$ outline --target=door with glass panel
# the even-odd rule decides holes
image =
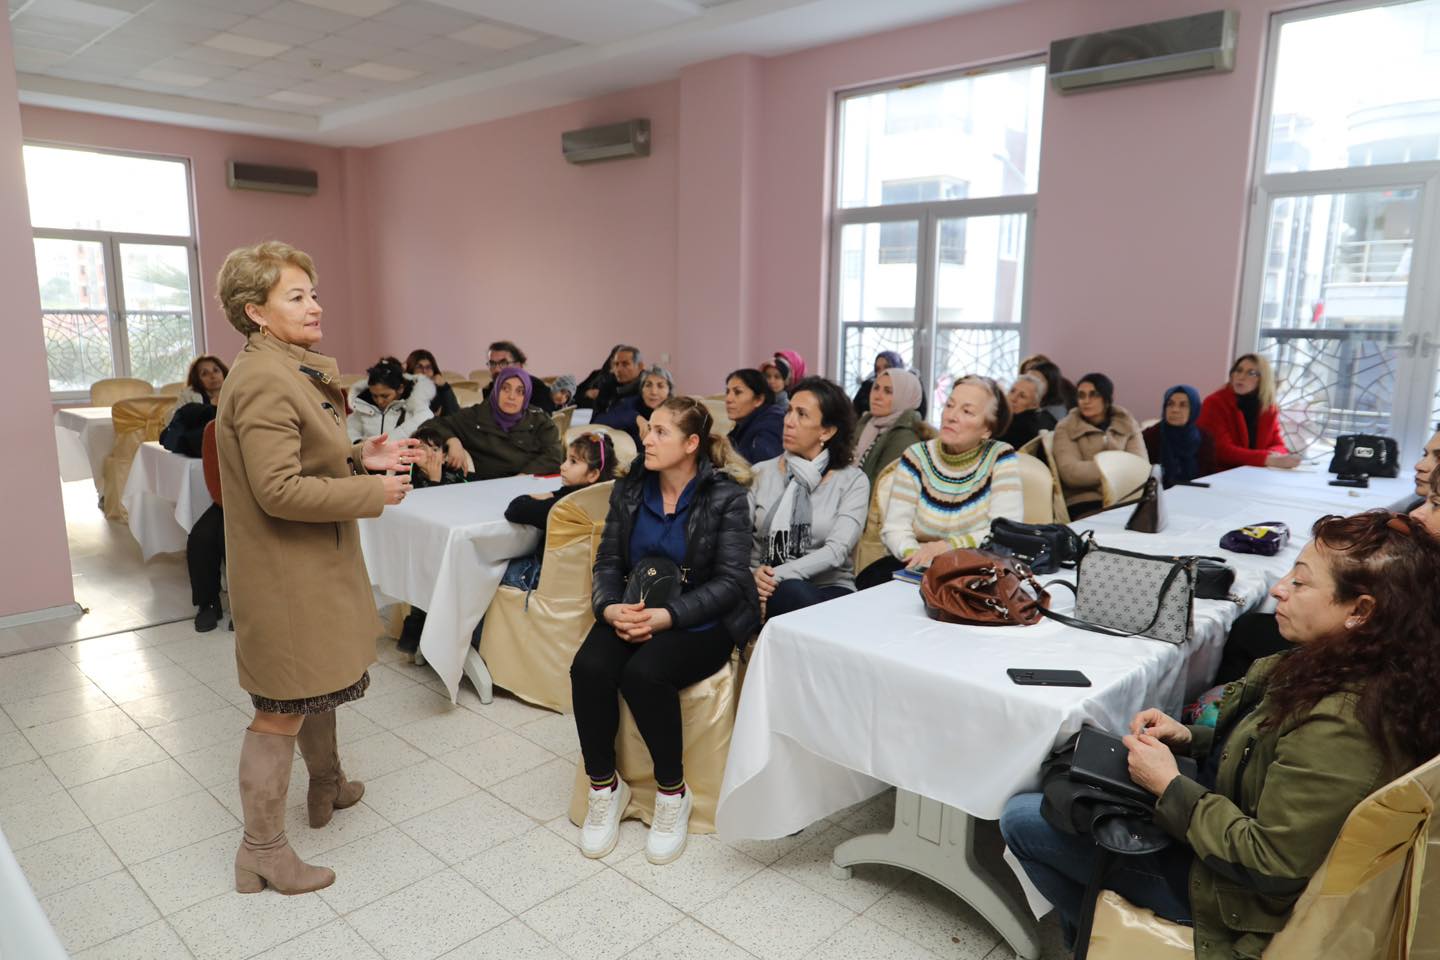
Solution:
[[[1261,350],[1275,365],[1282,427],[1290,447],[1313,461],[1324,461],[1342,433],[1373,433],[1397,437],[1412,460],[1440,411],[1435,389],[1440,350],[1440,159],[1440,36],[1440,0],[1378,5],[1344,4],[1279,15],[1271,56],[1264,141],[1248,240],[1239,347]]]
[[[831,348],[841,382],[851,392],[871,373],[878,352],[896,351],[925,383],[934,420],[955,377],[970,373],[1013,378],[1023,348],[1026,257],[1036,203],[1044,67],[1027,63],[845,94],[838,101],[836,204],[832,217],[830,282]]]

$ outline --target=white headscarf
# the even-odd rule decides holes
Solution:
[[[923,396],[923,388],[917,375],[908,369],[889,368],[876,377],[874,389],[878,389],[881,377],[890,377],[893,395],[891,412],[884,416],[868,415],[856,444],[857,460],[863,460],[872,445],[895,424],[902,415],[912,410],[918,410]]]

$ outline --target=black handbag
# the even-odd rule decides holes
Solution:
[[[1166,520],[1161,494],[1163,488],[1161,468],[1153,467],[1151,474],[1141,486],[1134,510],[1126,523],[1126,530],[1148,533],[1159,533],[1164,528]]]
[[[1084,552],[1083,539],[1069,527],[1061,524],[1030,524],[999,517],[992,521],[990,533],[979,549],[1022,562],[1034,572],[1044,574],[1052,573],[1063,567],[1073,567]]]
[[[659,608],[667,606],[681,595],[685,579],[685,572],[668,557],[657,555],[644,557],[636,563],[629,573],[622,602],[628,604],[643,603],[650,608]]]
[[[1182,559],[1193,561],[1195,572],[1195,598],[1202,599],[1230,600],[1237,603],[1242,602],[1231,593],[1237,573],[1224,560],[1214,557],[1195,556]]]
[[[1396,440],[1389,437],[1361,434],[1348,434],[1337,437],[1328,472],[1345,477],[1370,476],[1392,478],[1399,476],[1398,447]]]

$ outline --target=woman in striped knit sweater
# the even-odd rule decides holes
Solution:
[[[885,583],[899,568],[924,569],[939,555],[955,548],[975,547],[988,535],[991,519],[1001,516],[1023,520],[1022,486],[1016,454],[1010,445],[995,439],[1009,427],[1010,413],[1005,393],[994,380],[969,375],[956,382],[943,409],[939,438],[910,446],[898,461],[880,535],[890,555],[872,563],[856,579],[858,590]]]

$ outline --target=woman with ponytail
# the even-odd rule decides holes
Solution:
[[[705,404],[691,397],[673,397],[652,413],[643,453],[615,485],[594,566],[592,600],[596,622],[577,653],[571,668],[573,706],[585,767],[591,781],[588,815],[581,829],[581,852],[598,859],[613,851],[631,791],[616,773],[615,744],[623,696],[651,753],[658,789],[645,855],[654,864],[670,863],[684,851],[692,802],[683,776],[680,691],[718,672],[760,625],[759,602],[749,565],[751,542],[750,469],[718,434]],[[625,602],[628,581],[639,561],[673,562],[680,570],[680,589],[664,606]]]

